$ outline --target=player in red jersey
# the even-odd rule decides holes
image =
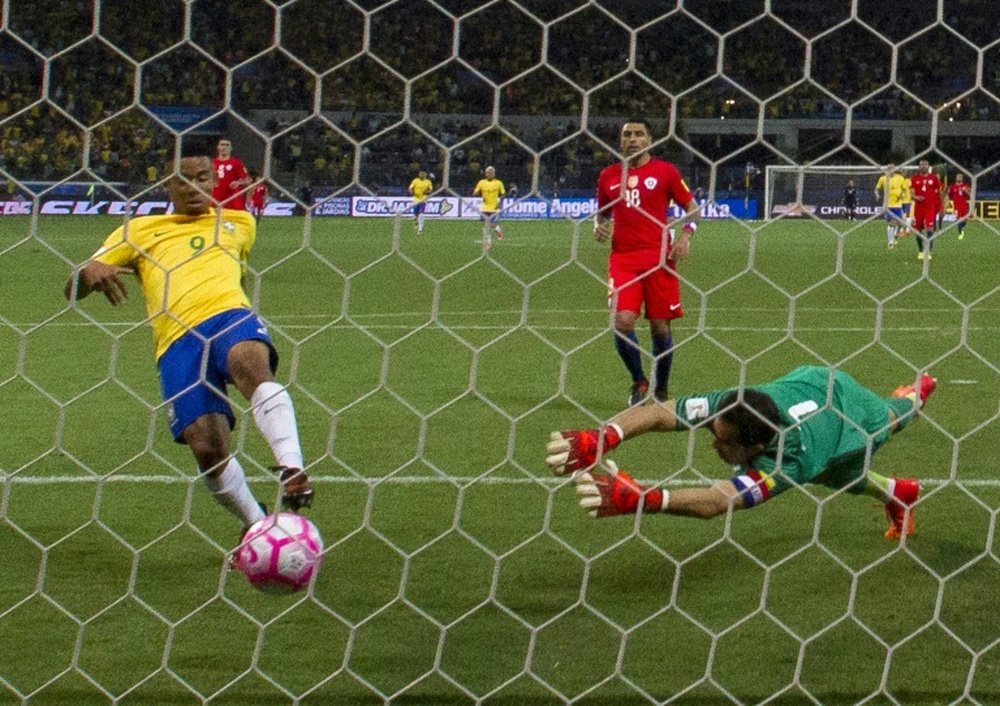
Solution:
[[[611,237],[611,252],[609,256],[609,299],[615,313],[614,320],[616,348],[632,378],[629,405],[643,402],[649,390],[649,381],[644,373],[635,326],[642,306],[649,321],[655,362],[654,395],[659,400],[666,400],[673,350],[670,320],[683,316],[675,261],[688,257],[691,236],[700,218],[699,207],[674,165],[649,154],[652,138],[648,123],[641,119],[629,119],[622,127],[620,135],[624,163],[611,165],[599,174],[597,189],[598,212],[595,218],[595,238],[601,243]],[[686,211],[684,227],[677,231],[670,227],[668,209],[672,200]]]
[[[955,182],[951,184],[948,190],[948,199],[954,206],[957,222],[958,240],[964,239],[964,231],[970,210],[971,189],[969,183],[965,181],[963,173],[958,173],[955,178]]]
[[[248,203],[248,210],[258,221],[263,213],[268,197],[268,188],[266,182],[260,179],[259,174],[253,171],[249,171],[249,177],[250,181],[253,185],[250,191],[250,195]]]
[[[245,187],[250,183],[247,172],[242,162],[239,158],[232,156],[232,142],[227,138],[221,138],[217,144],[217,157],[213,159],[213,166],[216,172],[217,183],[212,192],[212,198],[224,208],[240,210],[246,210],[246,198]]]
[[[913,215],[913,229],[917,236],[918,259],[931,259],[934,232],[937,216],[941,210],[941,195],[943,190],[940,180],[930,169],[928,160],[922,159],[919,163],[918,173],[911,177],[911,192],[914,204]]]

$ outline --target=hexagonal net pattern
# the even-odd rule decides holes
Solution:
[[[1000,247],[1000,46],[986,0],[914,0],[904,14],[875,0],[650,2],[642,0],[98,0],[8,0],[2,6],[0,120],[0,262],[5,294],[0,300],[0,479],[0,703],[747,703],[751,702],[998,703],[1000,560],[995,543],[1000,490],[993,468],[1000,403],[1000,286],[991,267]],[[543,461],[550,430],[597,428],[622,412],[631,383],[615,351],[605,245],[593,238],[594,188],[601,169],[623,161],[620,127],[631,117],[648,121],[655,154],[676,164],[703,210],[689,257],[676,264],[685,313],[653,347],[641,319],[634,347],[651,378],[668,372],[672,396],[755,387],[805,364],[848,373],[881,397],[931,371],[939,390],[900,440],[881,449],[889,424],[847,418],[832,393],[815,406],[865,438],[857,467],[881,477],[919,478],[915,534],[887,541],[881,480],[827,485],[838,466],[806,483],[779,469],[781,491],[757,507],[704,520],[648,513],[591,520],[578,505],[573,478],[552,476]],[[229,564],[241,525],[212,501],[188,449],[174,442],[149,354],[149,322],[135,280],[124,276],[131,297],[114,309],[98,295],[69,304],[53,293],[123,220],[168,211],[169,164],[185,143],[224,137],[267,192],[244,285],[277,347],[316,501],[308,513],[324,538],[323,566],[307,589],[289,596],[258,594]],[[731,488],[709,431],[629,438],[612,456],[644,485],[665,490]],[[909,220],[887,221],[881,177],[892,163],[908,178],[924,163],[941,179],[944,209],[928,242]],[[236,420],[229,443],[254,495],[273,509],[281,497],[249,402],[229,386]],[[489,166],[506,186],[495,234],[473,190]],[[433,183],[424,217],[416,218],[408,185],[423,171]],[[951,188],[959,179],[970,185],[968,219]],[[664,226],[680,213],[647,215]]]

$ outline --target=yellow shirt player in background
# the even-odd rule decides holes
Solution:
[[[418,233],[422,233],[424,224],[425,210],[428,198],[433,190],[433,184],[429,178],[427,171],[420,171],[417,177],[412,180],[408,188],[409,193],[413,196],[413,211],[415,222],[415,226]]]
[[[913,222],[913,212],[914,204],[912,196],[911,178],[903,174],[903,190],[901,198],[901,207],[904,218],[904,223],[898,236],[900,238],[904,238],[910,234]]]
[[[492,237],[495,232],[497,240],[503,240],[502,230],[498,223],[500,211],[500,200],[506,193],[504,185],[495,175],[495,168],[489,165],[485,170],[484,178],[478,181],[474,188],[473,196],[482,196],[482,204],[480,208],[481,218],[484,224],[483,247],[487,251],[492,245]]]
[[[874,190],[876,200],[882,203],[884,215],[887,222],[887,245],[890,250],[894,248],[901,229],[905,230],[907,214],[904,210],[904,202],[909,200],[909,191],[905,178],[894,164],[888,164],[884,174],[879,177]]]
[[[167,190],[174,209],[171,214],[133,218],[110,234],[99,249],[65,284],[65,295],[75,302],[98,290],[116,307],[129,296],[122,275],[136,275],[143,293],[152,330],[162,392],[174,440],[188,445],[215,500],[241,520],[245,529],[267,514],[247,485],[243,469],[230,450],[230,433],[236,422],[225,392],[230,382],[250,401],[253,418],[277,459],[283,504],[295,511],[311,503],[313,491],[305,473],[292,400],[285,388],[273,379],[278,357],[262,319],[253,311],[240,283],[255,236],[256,222],[247,211],[214,208],[211,193],[217,176],[206,150],[184,151],[177,163],[168,166]]]

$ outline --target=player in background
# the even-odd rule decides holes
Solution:
[[[904,216],[904,222],[900,232],[900,237],[906,237],[911,234],[913,227],[913,206],[911,177],[907,176],[905,172],[902,172],[904,189],[902,193],[902,209]]]
[[[259,222],[267,202],[269,194],[266,181],[262,180],[257,172],[249,170],[249,178],[252,184],[250,191],[250,196],[248,202],[248,210],[255,218]]]
[[[485,170],[484,177],[478,181],[473,190],[473,196],[481,196],[482,200],[480,211],[482,221],[484,225],[483,242],[483,250],[489,250],[492,245],[492,238],[495,233],[497,240],[503,240],[503,232],[498,222],[500,213],[500,200],[506,193],[503,182],[497,178],[494,167],[489,165]]]
[[[631,406],[643,402],[648,395],[650,383],[644,372],[636,330],[636,321],[642,308],[649,322],[654,360],[654,395],[659,400],[666,400],[673,355],[671,320],[683,316],[675,262],[688,256],[691,237],[700,218],[700,210],[675,165],[650,155],[652,136],[648,123],[641,119],[629,119],[620,130],[621,152],[625,161],[606,167],[599,175],[597,187],[598,212],[595,217],[595,237],[599,243],[612,239],[609,260],[609,300],[614,312],[614,340],[617,351],[632,379],[628,401]],[[668,209],[672,200],[685,211],[683,226],[677,229],[670,227]]]
[[[887,248],[894,249],[901,230],[905,227],[907,214],[904,210],[904,199],[906,195],[905,179],[894,164],[889,164],[877,181],[874,191],[876,201],[882,204],[884,216],[886,221],[886,230]]]
[[[792,488],[809,483],[877,498],[883,504],[890,524],[884,537],[894,540],[914,533],[913,506],[919,498],[920,484],[916,479],[898,479],[880,475],[868,469],[870,457],[894,434],[906,427],[936,388],[936,379],[924,374],[915,385],[898,387],[887,399],[862,386],[845,372],[819,367],[802,366],[776,380],[745,389],[731,388],[684,396],[664,403],[630,408],[601,429],[553,432],[547,446],[547,464],[558,475],[574,472],[581,506],[596,518],[637,512],[641,504],[643,513],[662,512],[708,519],[735,510],[752,508]],[[597,461],[622,442],[647,432],[684,431],[705,428],[712,432],[715,453],[735,471],[730,479],[716,482],[711,486],[672,490],[640,485],[611,462],[603,461],[608,473],[593,469]]]
[[[69,301],[79,301],[93,292],[101,292],[114,307],[122,304],[128,295],[123,276],[136,275],[146,302],[147,315],[151,325],[162,393],[174,440],[188,445],[215,500],[238,518],[246,528],[266,515],[247,485],[243,469],[231,449],[230,439],[235,420],[225,392],[231,382],[249,402],[255,423],[275,456],[283,504],[294,511],[311,504],[313,491],[304,468],[295,413],[290,395],[272,376],[279,360],[264,323],[253,310],[240,283],[256,233],[255,220],[245,211],[216,208],[210,195],[217,179],[207,150],[185,148],[177,162],[168,165],[167,191],[174,208],[173,214],[135,217],[109,235],[97,252],[68,279],[64,291]]]
[[[251,183],[243,163],[239,158],[232,156],[232,144],[230,140],[224,137],[217,142],[217,155],[212,162],[216,173],[216,184],[212,191],[212,198],[224,208],[239,210],[246,210],[246,187]]]
[[[413,206],[414,224],[418,234],[423,232],[425,216],[425,210],[429,196],[433,190],[433,184],[426,171],[420,171],[417,176],[410,183],[408,189],[413,198]]]
[[[970,211],[971,189],[969,183],[965,181],[964,174],[960,172],[955,175],[955,181],[948,187],[948,198],[955,210],[957,231],[959,240],[964,239],[964,232]]]
[[[916,242],[918,250],[918,259],[928,259],[932,258],[933,240],[938,215],[941,210],[943,188],[939,179],[930,168],[928,160],[924,159],[919,161],[918,173],[911,177],[911,187],[914,204],[914,214],[913,227],[916,234]]]
[[[849,222],[855,221],[855,213],[857,206],[857,191],[853,179],[848,179],[844,189],[843,202],[846,212],[846,217]]]

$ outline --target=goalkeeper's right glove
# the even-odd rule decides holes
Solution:
[[[623,435],[621,428],[616,424],[610,424],[601,429],[575,430],[552,432],[546,448],[548,455],[545,461],[556,475],[563,475],[590,468],[597,462],[599,456],[607,453],[621,443]]]
[[[609,516],[636,513],[641,499],[644,513],[653,513],[662,511],[667,507],[669,492],[658,488],[645,488],[635,481],[628,473],[618,470],[617,465],[610,461],[604,464],[609,473],[581,473],[574,480],[577,486],[577,492],[581,497],[578,503],[587,511],[590,516],[597,519]]]

